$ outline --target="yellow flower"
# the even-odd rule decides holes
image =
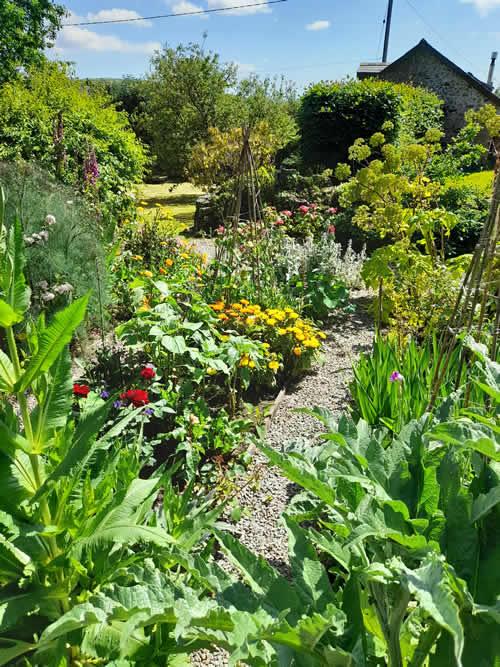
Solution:
[[[271,318],[267,320],[267,324],[270,326],[272,326],[276,325],[276,320],[277,319]]]
[[[252,360],[250,360],[248,365],[249,365],[250,368],[255,368],[256,365],[254,361]]]
[[[231,306],[233,309],[237,311],[242,310],[242,308],[241,304],[237,303],[233,303]]]
[[[144,201],[140,201],[142,202],[139,202],[141,206],[147,206],[148,204],[148,202]]]
[[[293,354],[298,357],[300,357],[302,355],[302,351],[301,347],[295,347],[293,350]]]
[[[168,268],[169,267],[173,266],[174,262],[171,258],[165,260],[165,264]]]
[[[320,339],[325,340],[327,338],[326,334],[322,332],[318,332],[318,334],[317,334]]]
[[[213,368],[209,367],[207,370],[207,374],[211,376],[215,375],[217,374],[217,370]]]
[[[261,344],[264,349],[268,349],[270,348],[270,344],[266,342],[265,342]]]
[[[223,301],[219,301],[209,306],[215,311],[223,311],[225,307],[225,305]]]
[[[280,364],[276,361],[271,361],[268,365],[271,370],[276,371],[279,369]]]
[[[250,362],[250,360],[248,356],[246,355],[241,358],[240,363],[239,362],[240,367],[245,367],[249,366]]]
[[[227,321],[229,319],[227,315],[223,313],[221,313],[218,315],[218,319],[222,321]]]
[[[305,340],[305,337],[303,333],[299,331],[295,333],[295,337],[297,341],[301,342]]]
[[[180,256],[181,258],[186,260],[190,258],[189,254],[185,253],[181,253]]]
[[[247,326],[253,326],[255,323],[255,317],[254,317],[251,316],[246,318],[245,322]]]
[[[307,348],[318,348],[320,345],[319,341],[315,338],[311,338],[304,341],[304,346]]]
[[[278,328],[277,333],[282,336],[283,335],[287,335],[287,330],[283,328]]]
[[[241,304],[246,305],[244,306],[248,306],[249,305],[249,301],[245,299],[241,299]]]
[[[221,337],[220,337],[223,342],[227,342],[229,340],[229,336],[227,335],[221,335]]]
[[[293,320],[295,320],[299,318],[299,316],[296,312],[293,312],[289,313],[289,318]]]
[[[141,272],[141,275],[148,278],[152,278],[153,277],[153,273],[152,272],[148,270],[145,270]]]

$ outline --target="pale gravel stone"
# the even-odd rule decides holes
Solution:
[[[289,390],[279,406],[269,428],[267,438],[269,444],[280,450],[288,442],[303,438],[312,439],[322,431],[321,424],[313,418],[301,413],[293,412],[298,408],[324,407],[338,414],[347,409],[349,400],[349,384],[352,379],[352,366],[361,352],[370,350],[373,340],[373,324],[366,311],[368,300],[366,292],[353,293],[351,298],[356,308],[354,313],[344,317],[327,329],[328,339],[324,347],[324,361],[314,371],[303,378],[296,386]],[[264,457],[257,451],[249,473],[257,473],[258,484],[244,486],[238,497],[240,506],[246,510],[243,517],[234,527],[234,533],[248,548],[265,558],[286,576],[288,572],[288,553],[286,532],[280,519],[290,499],[296,491],[296,487],[280,475],[276,469],[268,466]],[[208,667],[224,667],[228,665],[227,654],[218,648],[215,652],[201,651],[191,657],[192,664]]]

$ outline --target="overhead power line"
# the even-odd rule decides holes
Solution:
[[[173,13],[151,16],[138,17],[123,19],[115,19],[88,21],[73,23],[65,23],[62,27],[77,26],[84,26],[110,24],[127,23],[168,18],[172,18],[184,16],[202,15],[207,14],[224,12],[271,5],[287,2],[289,0],[269,0],[262,2],[257,2],[229,7],[217,8]]]

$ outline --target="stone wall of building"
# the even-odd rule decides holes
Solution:
[[[491,99],[471,84],[456,71],[427,49],[423,47],[415,49],[398,62],[393,63],[387,70],[380,73],[380,78],[399,83],[407,83],[422,86],[434,92],[444,101],[445,121],[445,130],[448,138],[454,135],[464,124],[464,114],[470,109],[477,109],[487,103],[491,103]]]

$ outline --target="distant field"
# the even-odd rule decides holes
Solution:
[[[192,226],[196,209],[195,204],[196,200],[204,191],[187,182],[178,184],[169,182],[159,184],[145,184],[141,186],[138,197],[139,201],[144,202],[145,209],[153,209],[158,204],[168,207],[178,222],[184,224],[188,230]]]

